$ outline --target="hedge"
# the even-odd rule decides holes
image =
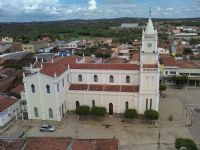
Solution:
[[[75,111],[77,115],[84,116],[86,116],[90,114],[90,107],[88,106],[80,106],[78,107],[77,107]]]
[[[91,110],[91,115],[98,116],[105,116],[106,114],[106,108],[104,107],[93,107]]]
[[[159,118],[159,113],[157,111],[153,110],[146,110],[144,113],[145,118],[156,120]]]
[[[188,149],[186,150],[197,150],[197,147],[193,140],[189,139],[177,138],[175,142],[175,145],[176,149],[181,149],[179,148],[184,147]]]
[[[127,109],[124,114],[124,117],[127,118],[133,119],[134,118],[137,116],[137,111],[134,109]]]

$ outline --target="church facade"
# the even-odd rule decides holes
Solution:
[[[142,47],[140,51],[140,61],[136,64],[120,64],[98,63],[86,62],[86,58],[84,57],[71,56],[53,60],[50,62],[40,62],[36,61],[31,67],[31,73],[23,77],[29,119],[48,120],[61,121],[66,113],[74,110],[81,105],[87,105],[91,107],[98,106],[105,107],[109,115],[111,115],[125,112],[125,110],[130,108],[135,109],[142,115],[146,109],[150,109],[159,110],[159,79],[160,74],[158,58],[157,43],[158,39],[157,32],[154,28],[151,18],[149,18],[146,28],[143,32],[142,39]]]

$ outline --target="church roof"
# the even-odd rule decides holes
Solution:
[[[154,34],[155,31],[153,25],[152,20],[153,19],[149,18],[146,28],[145,33],[148,34]]]

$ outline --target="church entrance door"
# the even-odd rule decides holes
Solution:
[[[109,115],[113,115],[113,104],[111,102],[109,105]]]

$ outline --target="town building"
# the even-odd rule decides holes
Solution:
[[[8,43],[12,43],[13,42],[13,38],[6,37],[2,37],[1,42]]]
[[[29,52],[34,53],[39,51],[40,49],[48,47],[48,43],[45,41],[35,41],[27,44],[23,44],[22,46],[22,50],[26,52]]]
[[[98,106],[105,107],[109,115],[124,113],[126,109],[132,108],[137,110],[142,115],[146,109],[151,109],[159,111],[159,81],[160,77],[159,60],[159,56],[157,46],[158,39],[157,32],[154,28],[151,18],[149,18],[148,23],[145,30],[143,30],[142,41],[142,46],[139,55],[138,64],[122,63],[96,63],[96,61],[89,61],[84,57],[71,56],[58,59],[53,59],[49,62],[35,62],[31,67],[31,73],[24,75],[23,79],[27,104],[28,114],[29,119],[31,119],[61,121],[66,114],[66,112],[72,112],[81,105],[87,105],[91,107]]]
[[[14,118],[18,116],[20,107],[19,101],[17,99],[11,98],[0,96],[0,127],[3,127],[4,126],[10,121]]]
[[[175,58],[170,56],[171,55],[162,55],[161,57],[160,55],[161,71],[161,77],[168,82],[172,81],[172,77],[177,76],[186,75],[188,78],[188,85],[195,86],[200,86],[200,62],[198,61],[193,61],[179,60],[175,60]]]

